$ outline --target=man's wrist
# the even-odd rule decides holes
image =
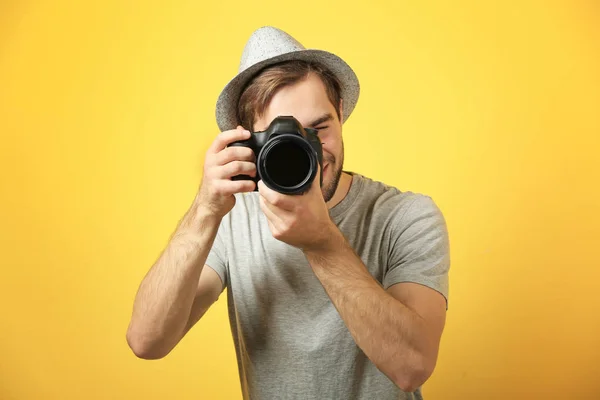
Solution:
[[[202,233],[216,231],[221,223],[222,217],[221,217],[213,212],[208,208],[198,201],[194,201],[194,202],[181,222],[179,230],[192,233]]]
[[[321,238],[303,249],[304,254],[308,257],[312,256],[321,258],[330,256],[340,251],[343,251],[345,244],[345,238],[341,232],[335,224],[331,221],[323,231]]]

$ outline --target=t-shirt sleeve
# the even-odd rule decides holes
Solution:
[[[228,283],[227,281],[228,271],[228,260],[226,243],[225,238],[226,233],[225,230],[224,222],[226,218],[223,218],[220,225],[212,247],[207,257],[206,264],[218,274],[223,284],[223,288],[227,287]]]
[[[430,197],[418,194],[405,211],[399,212],[397,216],[393,218],[390,228],[390,247],[388,251],[388,267],[383,279],[383,285],[385,289],[397,283],[404,282],[412,282],[427,286],[442,294],[448,305],[449,287],[449,279],[448,275],[450,266],[449,241],[446,223],[441,211]]]

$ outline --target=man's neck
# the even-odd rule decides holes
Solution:
[[[331,209],[341,202],[345,198],[349,191],[352,184],[353,176],[345,172],[342,172],[337,188],[333,196],[327,203],[328,209]]]

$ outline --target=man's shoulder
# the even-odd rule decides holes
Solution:
[[[374,179],[361,174],[353,173],[354,177],[360,184],[360,190],[358,196],[363,201],[358,201],[357,207],[365,204],[364,203],[371,203],[374,209],[383,212],[388,212],[396,216],[408,213],[411,214],[435,211],[439,211],[437,205],[431,196],[427,194],[409,190],[403,190],[392,184],[379,180]]]

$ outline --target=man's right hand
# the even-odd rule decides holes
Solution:
[[[241,175],[256,176],[255,156],[253,151],[249,148],[237,146],[231,147],[226,147],[233,142],[250,138],[250,132],[238,125],[237,129],[221,132],[213,142],[206,153],[202,181],[198,195],[198,200],[201,206],[205,207],[208,211],[219,218],[224,217],[235,205],[234,193],[251,192],[256,188],[253,180],[231,180],[232,176]]]

